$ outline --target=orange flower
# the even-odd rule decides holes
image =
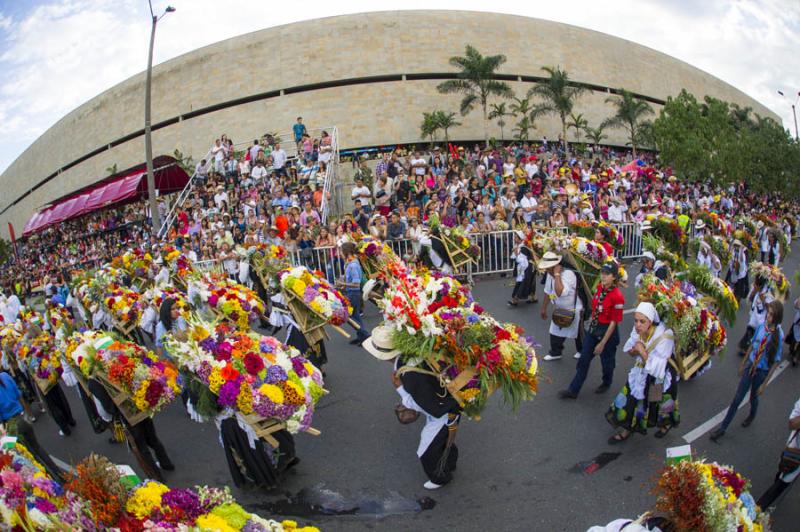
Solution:
[[[239,375],[239,373],[232,365],[228,364],[220,371],[220,376],[227,381],[233,381],[237,379]]]

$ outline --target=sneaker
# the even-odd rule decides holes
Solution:
[[[750,416],[750,414],[746,419],[742,421],[741,426],[745,428],[749,427],[752,423],[754,419],[754,416]]]
[[[580,359],[581,355],[581,353],[580,352],[576,352],[573,356],[574,359]]]
[[[562,358],[562,355],[554,356],[547,354],[544,358],[543,356],[543,360],[548,361],[558,360]]]
[[[423,487],[428,490],[436,490],[442,487],[442,485],[437,484],[429,480],[424,483]]]
[[[595,391],[596,394],[601,394],[606,392],[610,387],[609,385],[605,384],[601,384]]]
[[[715,442],[719,442],[717,441],[724,436],[725,432],[725,431],[721,429],[717,429],[710,434],[710,439]]]
[[[577,399],[577,394],[575,394],[569,390],[563,390],[558,393],[558,397],[562,399]]]

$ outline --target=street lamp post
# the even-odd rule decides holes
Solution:
[[[152,66],[154,43],[157,22],[168,13],[176,11],[174,7],[168,6],[163,14],[159,17],[155,16],[152,7],[152,2],[149,1],[152,23],[146,76],[145,99],[145,148],[147,175],[147,183],[153,233],[158,234],[160,227],[160,219],[157,202],[154,178],[152,146],[151,131],[151,94]]]
[[[797,97],[794,103],[791,104],[793,115],[795,130],[795,140],[798,141],[798,127],[796,111],[796,106],[800,97],[800,91],[798,91]],[[789,101],[781,90],[776,91],[788,101]]]

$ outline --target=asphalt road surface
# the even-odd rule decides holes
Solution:
[[[593,393],[600,380],[600,361],[594,361],[582,393],[575,402],[556,397],[574,375],[573,342],[560,361],[541,362],[548,346],[547,324],[539,318],[539,305],[506,306],[512,288],[509,277],[478,279],[474,292],[476,299],[499,320],[519,323],[543,345],[539,350],[541,379],[538,396],[514,414],[502,404],[501,394],[495,394],[480,421],[462,420],[457,439],[460,455],[453,483],[433,493],[421,488],[426,479],[415,453],[422,424],[399,425],[392,410],[399,399],[391,385],[389,364],[375,360],[362,349],[349,346],[336,332],[328,344],[327,388],[332,392],[321,400],[312,424],[323,432],[319,437],[302,434],[295,437],[301,462],[275,491],[232,490],[245,507],[266,517],[292,517],[325,530],[495,530],[578,531],[622,517],[634,518],[654,506],[654,497],[650,492],[665,457],[665,448],[686,444],[685,436],[690,436],[694,456],[731,465],[752,481],[752,493],[757,498],[771,483],[788,434],[787,417],[799,395],[800,368],[787,367],[775,378],[762,397],[758,417],[748,429],[739,427],[748,406],[744,407],[719,444],[709,441],[710,419],[727,409],[738,381],[735,345],[747,326],[747,308],[740,309],[736,324],[729,332],[729,351],[702,377],[680,385],[681,423],[662,440],[639,435],[613,447],[606,442],[613,431],[603,416],[633,362],[618,350],[614,385],[605,395]],[[171,486],[226,485],[231,482],[215,425],[192,423],[178,401],[155,418],[156,427],[177,468],[165,477]],[[136,462],[123,445],[108,444],[108,434],[94,435],[75,391],[66,388],[78,425],[70,437],[62,439],[49,416],[42,416],[34,426],[41,442],[56,458],[73,464],[93,451],[136,468]],[[796,530],[800,519],[800,490],[794,489],[783,499],[773,517],[776,531]],[[795,243],[795,250],[783,265],[790,279],[798,265],[800,243]],[[379,322],[378,309],[369,305],[365,324],[371,328]],[[632,329],[632,316],[627,313],[622,328],[622,343]],[[625,290],[626,308],[634,307],[635,293],[632,286]],[[784,329],[788,331],[793,313],[788,307],[784,317]],[[639,263],[627,265],[630,275],[638,271]]]

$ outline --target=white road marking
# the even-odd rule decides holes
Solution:
[[[700,425],[683,436],[683,438],[687,443],[691,443],[697,440],[723,421],[727,412],[728,408],[726,408],[710,419]],[[775,371],[772,376],[767,385],[771,384],[789,365],[789,361],[783,361]],[[750,392],[748,392],[739,406],[739,410],[749,403]]]

